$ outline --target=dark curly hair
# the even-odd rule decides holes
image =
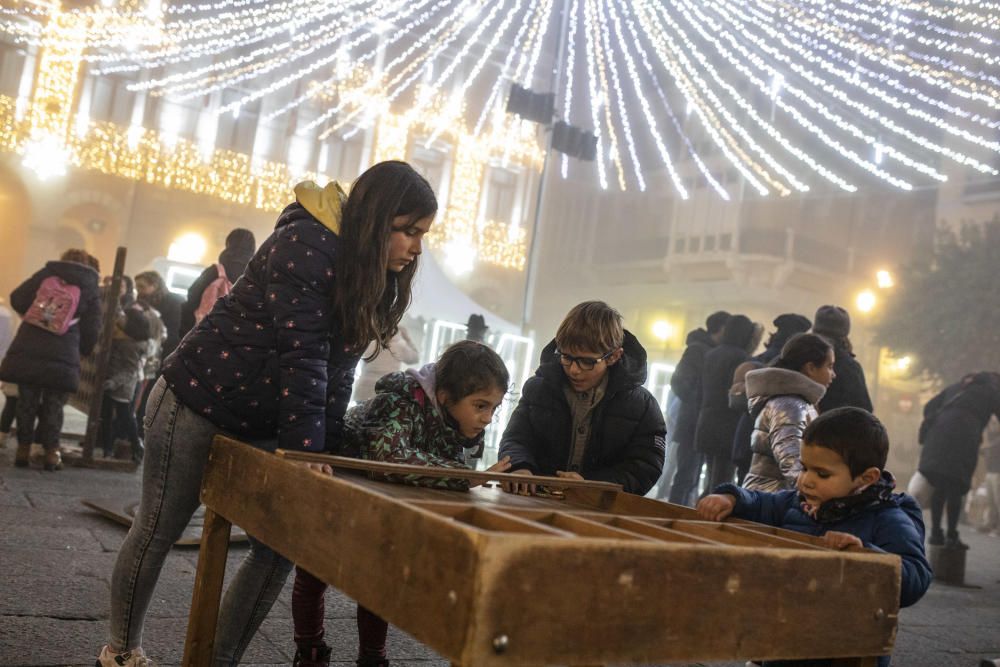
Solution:
[[[476,392],[497,388],[506,394],[509,387],[509,373],[505,364],[498,354],[484,344],[474,341],[464,340],[455,343],[445,350],[435,365],[435,389],[445,391],[449,401],[456,402]]]

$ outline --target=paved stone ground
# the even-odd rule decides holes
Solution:
[[[93,514],[79,503],[82,498],[103,498],[127,501],[139,498],[139,474],[68,468],[58,473],[13,468],[13,445],[0,450],[0,665],[91,665],[106,635],[109,603],[109,579],[116,553],[124,536],[124,529]],[[1000,658],[1000,539],[967,531],[965,536],[971,545],[967,581],[982,588],[955,588],[935,584],[919,604],[902,612],[894,664],[903,667],[976,667],[980,658]],[[196,549],[174,549],[165,565],[146,628],[146,652],[164,666],[180,663],[197,553]],[[247,663],[261,665],[290,664],[293,651],[289,584],[245,656]],[[350,665],[357,649],[353,602],[339,594],[328,595],[328,633],[339,665]],[[444,667],[447,662],[394,627],[390,633],[389,651],[394,665]],[[246,549],[232,549],[228,571],[232,573]]]

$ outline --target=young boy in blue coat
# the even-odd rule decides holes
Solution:
[[[930,585],[932,572],[924,553],[924,526],[920,507],[911,496],[893,493],[895,483],[891,473],[884,470],[889,445],[887,431],[873,414],[858,408],[846,407],[832,410],[819,416],[804,431],[800,457],[802,468],[796,489],[773,493],[746,490],[730,484],[721,485],[698,503],[697,510],[702,517],[716,522],[732,516],[822,537],[827,546],[838,549],[857,546],[898,555],[901,559],[901,607],[912,605],[920,599]],[[890,656],[882,656],[879,667],[887,667]]]

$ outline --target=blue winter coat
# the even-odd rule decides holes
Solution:
[[[338,237],[296,202],[283,211],[271,236],[262,244],[229,294],[217,301],[212,311],[191,331],[164,364],[163,375],[179,401],[219,427],[249,439],[268,439],[276,437],[282,449],[319,451],[337,448],[359,356],[345,351],[331,302],[337,262]]]
[[[713,492],[732,495],[737,499],[732,516],[816,536],[832,531],[848,533],[858,537],[867,549],[895,554],[901,557],[902,571],[900,606],[906,607],[914,604],[922,597],[931,583],[932,572],[924,551],[924,525],[920,506],[911,496],[904,494],[888,494],[887,499],[873,502],[857,508],[847,514],[827,521],[817,521],[803,511],[797,489],[771,493],[749,490],[725,483]]]

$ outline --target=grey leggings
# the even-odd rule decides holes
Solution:
[[[161,377],[150,394],[145,419],[146,443],[140,504],[131,528],[118,554],[111,581],[110,644],[119,653],[141,645],[144,620],[165,558],[173,544],[180,536],[200,503],[199,496],[204,469],[213,437],[223,431],[179,402]],[[251,548],[223,597],[215,643],[216,665],[236,665],[279,594],[292,567],[289,561],[258,541],[251,539]],[[274,449],[275,442],[256,443],[264,449]]]

